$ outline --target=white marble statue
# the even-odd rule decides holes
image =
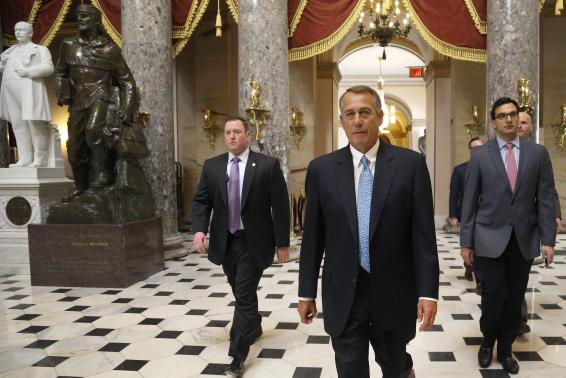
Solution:
[[[19,158],[18,162],[9,167],[47,167],[49,152],[50,126],[51,114],[44,78],[52,74],[54,69],[50,52],[46,47],[35,44],[30,40],[33,34],[33,26],[26,22],[18,22],[15,26],[15,37],[19,43],[4,51],[0,56],[0,69],[3,73],[0,91],[0,118],[11,123],[16,139]]]

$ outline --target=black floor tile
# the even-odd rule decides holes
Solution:
[[[41,315],[37,314],[24,314],[18,317],[13,319],[14,320],[31,320]]]
[[[298,303],[294,302],[292,303],[290,303],[289,308],[298,308]]]
[[[218,298],[222,298],[227,296],[228,294],[229,293],[225,293],[215,292],[216,293],[212,293],[207,297]]]
[[[236,302],[234,301],[232,301],[228,303],[229,308],[230,307],[234,307],[236,304]]]
[[[281,280],[277,282],[278,284],[287,285],[291,285],[295,282],[291,280]]]
[[[114,331],[114,329],[102,328],[95,328],[85,335],[86,336],[104,336],[110,333],[110,332]]]
[[[270,311],[258,311],[259,315],[262,317],[266,317],[266,318],[270,316],[272,312]]]
[[[27,304],[21,303],[23,304],[19,304],[12,307],[9,308],[11,309],[26,309],[32,306],[34,306],[34,304]]]
[[[83,316],[75,321],[75,323],[92,323],[97,320],[101,318],[97,316]]]
[[[141,313],[147,310],[147,308],[136,307],[132,307],[130,308],[123,313]]]
[[[75,311],[79,312],[89,308],[89,306],[77,306],[79,305],[71,307],[67,309],[65,310],[67,311]]]
[[[184,346],[175,354],[182,355],[198,355],[207,347],[203,346]]]
[[[528,313],[527,316],[528,319],[531,320],[541,320],[541,318],[538,314],[534,313]]]
[[[68,357],[48,356],[41,360],[32,365],[32,366],[43,367],[55,367],[67,359],[68,359]]]
[[[455,320],[473,320],[473,317],[469,314],[452,314],[452,318]]]
[[[107,290],[102,293],[102,294],[109,295],[115,295],[121,292],[123,290]]]
[[[162,331],[161,333],[156,336],[156,338],[163,338],[174,339],[178,337],[182,332],[180,331]]]
[[[209,288],[211,286],[209,285],[196,285],[191,289],[200,290],[205,290]]]
[[[214,273],[210,276],[212,277],[216,277],[215,278],[219,277],[223,277],[226,276],[222,273]]]
[[[454,354],[451,352],[428,352],[430,361],[437,362],[449,362],[456,361]]]
[[[8,292],[13,292],[18,291],[23,289],[23,287],[12,287],[8,288],[1,291]]]
[[[297,367],[294,373],[292,378],[320,378],[322,370],[322,368],[304,367]]]
[[[552,310],[563,309],[557,304],[540,304],[541,307],[546,310]]]
[[[545,343],[547,345],[566,345],[566,340],[562,337],[541,337],[541,338]]]
[[[187,315],[203,315],[207,313],[208,311],[209,310],[201,309],[192,309],[185,314]]]
[[[518,361],[543,361],[542,357],[536,352],[524,351],[513,352]]]
[[[128,303],[134,300],[133,298],[118,298],[111,303]]]
[[[277,359],[281,359],[285,353],[285,349],[273,349],[266,348],[262,349],[258,356],[258,358],[266,358]]]
[[[176,273],[173,272],[165,274],[165,276],[178,276],[182,274],[180,273]]]
[[[18,300],[28,297],[28,295],[14,295],[9,297],[8,297],[3,300]]]
[[[147,284],[143,286],[141,287],[143,288],[156,288],[160,285],[156,284]]]
[[[282,299],[284,295],[282,294],[268,294],[264,297],[267,299]]]
[[[58,301],[63,302],[72,302],[76,300],[80,299],[80,297],[68,296],[67,296],[58,300]]]
[[[458,296],[442,296],[443,300],[446,301],[461,301],[461,298]]]
[[[433,324],[425,331],[428,332],[442,332],[444,331],[442,325],[438,324]]]
[[[481,345],[482,341],[483,341],[483,337],[465,337],[463,338],[466,345],[477,345],[477,346]]]
[[[156,325],[160,323],[165,319],[161,318],[146,318],[139,323],[137,324],[144,325]]]
[[[99,351],[106,352],[119,352],[125,348],[129,345],[131,344],[127,343],[122,343],[112,342],[105,345],[99,349]]]
[[[25,333],[36,334],[48,328],[47,326],[32,326],[28,327],[19,331],[18,333]]]
[[[173,305],[185,305],[191,301],[189,300],[183,300],[175,299],[177,300],[173,300],[168,304]]]
[[[41,339],[25,346],[25,348],[33,348],[44,349],[57,342],[59,340],[41,340]]]
[[[203,370],[200,374],[205,375],[224,375],[224,372],[229,365],[225,364],[209,363]]]
[[[148,361],[142,360],[124,360],[124,361],[114,368],[114,370],[139,371]]]
[[[212,320],[204,326],[207,327],[225,327],[228,323],[229,325],[230,321],[220,320]]]
[[[155,292],[154,296],[169,296],[173,294],[173,292],[169,291],[160,291],[156,293]]]
[[[329,344],[330,342],[330,336],[324,336],[326,335],[321,336],[317,335],[309,335],[306,343],[309,344]]]
[[[277,324],[276,329],[293,330],[294,330],[298,327],[298,323],[288,322],[281,322]]]
[[[61,288],[51,291],[51,293],[66,293],[72,290],[73,289],[67,288]]]
[[[189,283],[194,281],[194,279],[184,278],[177,281],[178,282]]]

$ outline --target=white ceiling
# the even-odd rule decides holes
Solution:
[[[367,45],[357,50],[355,50],[345,57],[339,63],[339,69],[343,79],[367,76],[378,76],[379,72],[379,62],[378,57],[382,57],[383,48],[376,44],[371,45]],[[383,77],[389,77],[408,78],[408,67],[413,66],[425,66],[424,62],[416,55],[402,48],[394,46],[388,46],[386,49],[386,60],[382,61],[381,70]]]

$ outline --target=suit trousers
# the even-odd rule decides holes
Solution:
[[[257,288],[262,275],[262,269],[260,269],[251,254],[244,231],[240,230],[233,234],[229,233],[226,254],[222,265],[235,298],[235,306],[232,326],[230,332],[230,344],[228,356],[245,360],[249,352],[250,346],[261,333],[261,317],[258,312]]]
[[[491,347],[497,342],[498,356],[504,357],[511,356],[511,348],[517,334],[521,319],[521,307],[527,286],[533,259],[525,260],[516,241],[515,233],[513,231],[507,246],[502,255],[496,258],[476,256],[474,262],[477,274],[482,285],[480,328],[484,337],[483,345]]]
[[[339,378],[370,378],[368,355],[370,343],[375,353],[375,360],[380,365],[384,378],[407,378],[412,370],[413,362],[411,356],[406,351],[406,344],[415,337],[415,325],[411,324],[404,328],[390,331],[383,331],[376,329],[372,323],[371,318],[372,311],[387,311],[386,304],[384,308],[376,308],[372,305],[370,275],[360,267],[357,284],[356,292],[349,319],[342,334],[338,337],[332,337],[332,343],[335,354],[336,366]]]

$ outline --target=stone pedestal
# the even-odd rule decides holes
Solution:
[[[60,202],[61,198],[69,195],[73,189],[73,182],[65,177],[64,168],[0,168],[0,272],[4,273],[21,274],[29,274],[28,245],[28,237],[27,226],[32,223],[44,223],[47,216],[47,211],[51,205]]]
[[[162,225],[160,216],[151,219],[123,224],[71,225],[35,224],[29,225],[29,250],[32,286],[112,287],[127,287],[164,269]]]

